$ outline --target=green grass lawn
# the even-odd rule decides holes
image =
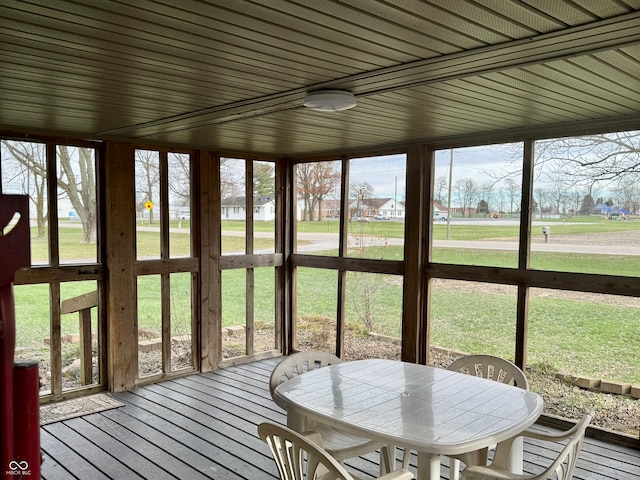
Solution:
[[[640,372],[636,367],[640,358],[640,325],[637,306],[611,305],[604,302],[545,297],[532,295],[529,310],[528,364],[551,365],[554,369],[640,384]],[[469,352],[488,352],[512,358],[515,329],[515,294],[435,288],[433,295],[432,344]],[[399,322],[402,300],[402,281],[386,275],[365,274],[379,280],[383,288],[372,289],[366,280],[355,275],[348,275],[346,316],[349,324],[362,328],[362,307],[368,303],[373,306],[374,331],[398,337],[401,329]],[[47,285],[15,286],[18,346],[39,345],[50,336],[49,290]],[[538,253],[533,257],[532,268],[638,276],[640,258],[626,256]],[[337,275],[335,271],[316,269],[301,269],[298,286],[299,316],[319,315],[335,319]],[[243,324],[245,316],[245,270],[232,270],[223,272],[223,325]],[[489,257],[492,266],[513,266],[514,252],[467,249],[439,248],[434,253],[438,261],[482,266]],[[159,276],[139,277],[139,324],[141,328],[160,328],[160,300]],[[190,330],[189,318],[191,291],[189,274],[171,275],[171,302],[176,335]],[[255,270],[256,321],[273,325],[274,268]],[[552,224],[553,235],[599,232],[609,228],[624,230],[640,228],[640,224],[617,222],[602,222],[588,225],[577,223]],[[79,244],[78,229],[64,229],[60,230],[61,245],[80,258],[95,256],[95,245]],[[469,239],[514,235],[514,227],[479,228],[467,227],[467,231],[460,230],[460,236]],[[159,241],[158,232],[138,232],[138,245],[144,245],[144,256],[157,256]],[[71,282],[62,285],[62,300],[96,289],[96,282]],[[62,317],[62,334],[78,333],[78,319],[76,313]],[[385,230],[390,237],[405,226],[388,222],[375,222],[375,228]],[[225,236],[225,245],[234,250],[243,251],[244,237]],[[36,239],[32,244],[34,259],[46,258],[46,243]],[[402,259],[402,247],[385,247],[384,258]],[[304,227],[322,230],[339,222],[300,222]],[[176,234],[176,243],[185,238],[184,249],[188,253],[189,236]],[[444,225],[436,225],[434,232],[439,235],[444,233]],[[266,247],[273,244],[270,239],[256,239],[257,244],[264,240]],[[243,222],[225,222],[226,229]],[[364,230],[373,224],[362,224]]]

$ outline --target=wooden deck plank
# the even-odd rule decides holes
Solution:
[[[171,461],[177,464],[184,463],[202,476],[193,478],[229,478],[229,472],[223,469],[219,477],[215,477],[216,471],[211,464],[211,460],[203,456],[197,451],[192,450],[182,442],[179,434],[176,439],[172,435],[172,430],[165,430],[161,420],[145,411],[127,404],[119,409],[103,412],[106,417],[117,422],[124,428],[128,429],[142,438],[147,440],[165,451],[165,455],[172,457]]]
[[[65,422],[67,426],[79,434],[88,439],[98,448],[104,452],[108,452],[111,457],[125,466],[136,471],[143,472],[146,477],[162,480],[176,478],[165,470],[159,467],[157,464],[141,455],[133,449],[130,443],[124,443],[116,437],[111,435],[108,428],[96,428],[95,424],[90,421],[92,417],[103,418],[97,415],[89,415],[79,419],[75,419],[71,421]],[[122,478],[140,478],[138,475],[121,473]],[[115,468],[109,466],[109,473],[115,472]]]
[[[206,480],[207,477],[190,466],[184,463],[182,459],[173,456],[173,452],[165,450],[143,437],[119,423],[104,415],[91,415],[84,418],[93,426],[96,431],[102,431],[115,438],[128,448],[134,453],[145,459],[145,461],[156,465],[157,469],[168,473],[167,478],[178,478],[200,480]],[[156,474],[159,476],[150,476],[147,478],[165,478],[165,474]],[[146,463],[141,463],[140,471],[144,472],[147,476],[147,470],[142,468]],[[156,470],[153,470],[149,473],[153,474]]]
[[[248,433],[254,436],[257,429],[257,425],[266,419],[280,423],[286,424],[286,412],[276,405],[271,398],[268,388],[268,376],[256,385],[243,383],[241,379],[236,378],[237,367],[230,368],[177,380],[176,383],[189,383],[194,389],[211,395],[213,402],[215,398],[217,408],[229,410],[229,404],[234,404],[234,410],[241,409],[243,418],[252,419],[252,424]],[[378,464],[379,460],[377,454],[372,454],[350,460],[346,464],[363,480],[377,476],[371,474],[372,469],[379,469]],[[242,395],[239,399],[237,390],[240,384],[242,389]],[[271,369],[265,372],[270,374]]]
[[[182,452],[175,455],[182,458],[195,468],[217,480],[222,479],[237,480],[247,478],[256,478],[252,476],[246,477],[243,472],[248,471],[259,473],[251,464],[231,454],[224,448],[229,446],[225,441],[222,446],[210,443],[201,437],[205,428],[192,420],[177,414],[166,408],[148,401],[144,401],[134,393],[129,392],[118,395],[119,400],[127,402],[128,413],[143,421],[150,427],[170,437],[174,445]]]
[[[105,470],[113,473],[113,475],[124,473],[118,466],[110,463],[114,460],[99,449],[95,448],[87,439],[77,434],[62,422],[47,425],[46,431],[66,446],[62,449],[65,453],[59,462],[73,475],[77,478],[89,478],[94,479],[113,478],[112,474],[104,474]]]
[[[149,409],[159,415],[169,416],[173,417],[171,423],[178,425],[210,444],[210,450],[220,450],[214,453],[217,461],[223,461],[225,466],[238,461],[237,470],[250,472],[254,469],[262,470],[255,472],[256,476],[271,470],[273,460],[266,457],[260,457],[263,442],[253,434],[243,431],[237,427],[239,420],[210,405],[205,401],[186,396],[158,385],[156,388],[146,388],[138,389],[135,393],[145,400],[155,404],[154,406],[144,405],[144,409]],[[253,458],[249,464],[245,460],[248,457]],[[230,419],[236,424],[227,423]]]
[[[282,419],[286,417],[285,412],[272,402],[269,405],[265,399],[255,398],[251,398],[243,392],[235,391],[227,386],[212,381],[208,377],[197,377],[180,378],[180,383],[187,385],[192,389],[201,393],[209,395],[213,401],[215,400],[220,408],[225,408],[225,405],[233,405],[237,408],[257,418],[267,418]]]
[[[269,375],[279,359],[271,359],[236,365],[214,371],[170,380],[113,395],[126,405],[119,408],[47,425],[41,428],[42,445],[45,461],[41,468],[43,480],[144,478],[151,480],[180,479],[277,480],[277,472],[268,448],[257,436],[257,425],[266,420],[286,424],[286,413],[272,401],[268,388]],[[640,478],[640,450],[586,438],[574,480],[627,480]],[[525,443],[525,473],[550,464],[561,448],[528,439]],[[378,454],[374,452],[346,462],[347,468],[364,480],[374,480],[378,475]],[[442,479],[448,478],[448,458],[442,458]],[[415,453],[412,457],[412,468],[415,474]],[[537,425],[533,428],[548,429]]]
[[[41,430],[41,445],[45,456],[45,460],[41,466],[42,476],[48,480],[55,478],[71,478],[99,480],[113,478],[106,475],[80,454],[78,443],[85,443],[79,442],[77,438],[59,437],[61,430],[59,427],[62,423],[48,425]],[[66,473],[60,470],[59,466],[63,466]],[[49,470],[50,465],[55,468]]]

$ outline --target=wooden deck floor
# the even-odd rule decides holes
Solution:
[[[285,423],[286,419],[283,411],[273,403],[268,391],[268,376],[279,359],[269,359],[138,388],[130,392],[114,394],[125,406],[119,408],[47,425],[41,428],[41,441],[45,456],[41,477],[48,480],[154,479],[217,479],[248,480],[277,479],[275,465],[265,444],[256,435],[257,425],[266,420]],[[575,479],[597,479],[629,480],[640,478],[640,450],[626,448],[587,439],[580,458]],[[374,479],[378,470],[377,455],[373,454],[347,462],[347,467],[362,479]],[[525,470],[530,471],[538,464],[546,465],[555,452],[534,443],[525,443]],[[448,478],[448,467],[445,461],[442,471],[443,478]]]

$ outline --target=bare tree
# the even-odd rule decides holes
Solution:
[[[543,214],[548,212],[547,200],[549,195],[547,190],[543,188],[536,188],[534,194],[536,202],[535,203],[539,214],[539,218],[543,218]]]
[[[169,192],[172,197],[171,201],[175,204],[181,206],[189,206],[191,195],[190,166],[190,157],[188,154],[174,153],[170,152],[167,157],[168,169],[168,182]]]
[[[554,177],[549,180],[549,187],[547,190],[547,197],[551,205],[551,210],[553,213],[560,214],[565,213],[567,200],[568,200],[567,187],[565,183],[560,178]]]
[[[640,131],[627,131],[592,135],[580,137],[570,137],[536,142],[536,166],[540,162],[553,163],[558,172],[578,183],[606,182],[632,173],[636,174],[640,173]]]
[[[64,191],[81,221],[83,228],[83,243],[95,243],[97,230],[96,183],[94,150],[87,148],[77,148],[58,145],[58,164],[60,169],[57,182],[59,188]]]
[[[2,144],[7,150],[11,156],[2,160],[3,177],[11,175],[11,183],[20,184],[21,193],[29,196],[35,210],[30,213],[31,217],[36,219],[37,233],[37,238],[43,238],[46,230],[48,209],[46,199],[47,172],[46,161],[46,151],[43,144],[31,142],[20,142],[3,140]],[[11,165],[11,159],[16,162]],[[10,175],[8,169],[12,170]]]
[[[22,186],[22,191],[30,197],[35,207],[35,216],[39,239],[44,236],[47,217],[46,185],[52,175],[56,175],[55,183],[61,192],[60,198],[68,199],[82,223],[83,231],[83,243],[96,242],[97,221],[96,214],[96,174],[94,149],[57,145],[57,172],[49,172],[47,166],[46,150],[42,144],[31,142],[19,142],[2,140],[2,143],[19,166],[17,170]]]
[[[448,191],[448,179],[444,176],[440,176],[435,179],[434,188],[434,192],[435,200],[442,205],[446,198],[444,194]]]
[[[484,211],[482,212],[485,216],[490,213],[491,208],[492,210],[493,193],[494,183],[490,182],[484,182],[480,187],[480,195],[481,201],[485,201]]]
[[[317,219],[322,221],[322,204],[327,195],[334,190],[336,186],[340,181],[340,177],[339,162],[321,162],[319,163],[315,163],[312,171],[312,175],[314,186],[311,192],[314,206],[317,207],[318,215]]]
[[[357,216],[364,217],[367,203],[367,199],[372,198],[374,190],[373,186],[366,182],[359,183],[354,183],[349,186],[350,198],[355,199],[355,204],[352,204],[350,215],[350,219]]]
[[[312,171],[313,167],[313,163],[302,163],[296,165],[297,189],[298,196],[303,202],[303,216],[302,221],[312,220],[313,209],[312,211],[313,203],[313,176]]]
[[[136,209],[141,212],[146,202],[159,203],[159,185],[160,179],[159,156],[158,151],[140,150],[136,150],[135,154],[136,166],[135,164],[136,186]],[[154,219],[153,214],[153,207],[149,211],[149,224],[152,224]]]
[[[471,215],[471,207],[477,203],[478,193],[478,188],[474,181],[470,178],[465,178],[458,180],[455,184],[455,192],[463,217],[466,211],[469,217]]]
[[[512,178],[505,178],[505,184],[507,193],[510,207],[509,208],[509,212],[511,216],[514,212],[514,206],[518,203],[520,199],[521,189],[519,184],[515,182]]]
[[[349,272],[347,284],[348,294],[354,298],[350,303],[356,316],[363,324],[368,333],[374,331],[374,312],[375,298],[379,296],[378,291],[384,288],[388,288],[384,281],[381,281],[380,276],[375,274],[363,272]]]
[[[246,187],[245,183],[246,175],[246,162],[244,159],[224,158],[224,157],[220,159],[220,193],[222,199],[232,197],[236,197],[245,196],[246,192]]]
[[[616,195],[616,199],[618,206],[629,210],[633,214],[640,212],[640,186],[635,178],[624,177],[619,179],[614,188]]]
[[[303,163],[296,165],[296,174],[298,185],[298,197],[303,201],[304,207],[304,215],[303,220],[310,221],[314,219],[314,213],[318,208],[318,220],[322,220],[322,202],[331,191],[333,191],[340,180],[339,162],[318,162],[316,163]]]
[[[501,214],[504,213],[505,209],[505,204],[504,206],[505,198],[505,193],[503,190],[499,189],[496,191],[496,195],[498,204],[498,210]]]

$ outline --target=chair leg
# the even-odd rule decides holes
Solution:
[[[450,471],[449,476],[450,480],[459,480],[460,476],[460,469],[461,465],[460,460],[454,458],[450,458]]]

